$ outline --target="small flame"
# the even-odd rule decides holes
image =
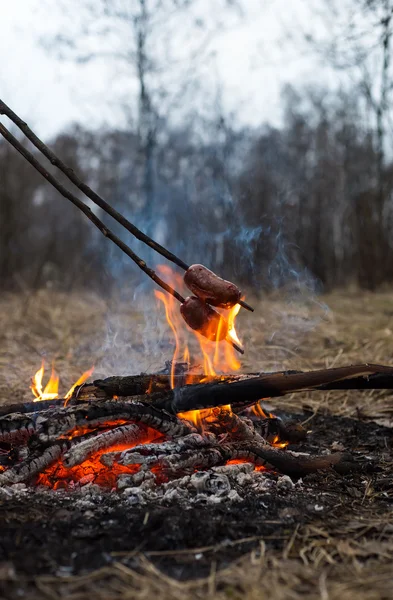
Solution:
[[[44,389],[42,387],[42,382],[44,377],[45,367],[45,363],[43,360],[41,367],[35,374],[32,379],[32,382],[30,387],[35,397],[34,402],[45,400],[53,400],[59,397],[59,377],[54,368],[54,364],[52,367],[50,378]],[[65,395],[65,406],[72,395],[75,388],[85,382],[90,377],[94,370],[94,366],[83,374],[71,387]]]
[[[175,348],[172,360],[171,369],[170,379],[170,383],[172,390],[175,386],[175,372],[176,362],[178,358],[179,352],[179,339],[177,334],[177,330],[171,318],[172,306],[174,300],[173,296],[167,297],[163,292],[155,290],[155,294],[158,299],[163,302],[165,309],[166,319],[174,335],[175,341]]]
[[[239,312],[241,307],[240,304],[237,304],[231,308],[229,312],[228,319],[228,336],[236,343],[242,348],[242,344],[237,334],[235,327],[235,319]]]
[[[42,388],[42,382],[44,374],[44,360],[41,367],[35,374],[32,381],[31,389],[36,399],[34,401],[48,400],[52,400],[58,397],[59,377],[54,369],[53,364],[50,378],[43,391]]]
[[[74,391],[77,386],[81,385],[91,376],[94,371],[94,366],[88,370],[83,373],[79,378],[71,387],[68,391],[65,396],[65,402],[64,406],[66,406]]]
[[[273,440],[271,444],[276,448],[280,448],[282,449],[288,446],[289,444],[289,442],[285,441],[284,442],[280,441],[280,437],[277,435],[276,435]]]
[[[259,400],[257,403],[252,406],[251,410],[255,416],[260,417],[265,419],[270,418],[276,418],[274,417],[276,416],[271,413],[267,413],[265,412],[260,404]]]
[[[186,347],[183,354],[183,361],[188,364],[190,364],[190,355],[189,350],[187,345]]]

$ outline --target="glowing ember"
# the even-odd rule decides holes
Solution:
[[[59,397],[59,377],[56,372],[53,365],[52,366],[51,376],[44,389],[42,387],[42,383],[44,376],[45,368],[44,361],[43,361],[40,369],[37,371],[32,379],[32,383],[30,387],[35,397],[34,402],[45,400],[53,400]],[[73,385],[64,396],[66,405],[68,400],[70,399],[75,388],[85,382],[92,374],[94,370],[94,366],[92,368],[84,372],[81,376]]]

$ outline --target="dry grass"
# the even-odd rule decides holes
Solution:
[[[104,600],[134,598],[145,599],[154,597],[158,600],[204,598],[257,600],[265,597],[271,600],[310,598],[332,600],[393,598],[392,574],[393,548],[393,513],[374,515],[370,506],[355,518],[351,515],[346,522],[301,527],[289,536],[284,551],[266,550],[262,539],[258,550],[240,560],[225,571],[216,572],[213,550],[211,576],[205,580],[181,582],[170,579],[155,568],[148,555],[134,557],[139,567],[134,569],[126,566],[127,561],[119,558],[115,564],[81,577],[39,577],[32,583],[30,597],[39,598],[83,600],[92,597]],[[55,359],[64,389],[85,369],[94,363],[102,375],[155,369],[171,356],[171,338],[165,325],[150,312],[146,316],[142,307],[87,295],[68,295],[45,291],[32,296],[5,296],[0,299],[0,403],[30,398],[28,387],[30,376],[38,368],[42,355]],[[254,316],[242,311],[239,329],[248,349],[242,367],[244,371],[319,368],[362,362],[393,363],[393,293],[359,294],[355,291],[335,294],[315,301],[308,299],[296,304],[272,299],[261,301]],[[327,409],[336,414],[380,418],[389,424],[393,414],[392,398],[385,392],[331,392],[295,395],[281,401],[293,410],[305,404],[315,411]],[[0,570],[0,580],[13,579],[12,570],[5,565]]]
[[[141,600],[153,598],[157,600],[204,600],[211,597],[220,600],[259,600],[264,597],[273,600],[293,599],[350,600],[357,598],[364,600],[376,600],[393,598],[392,577],[393,543],[391,536],[393,515],[389,514],[383,519],[365,517],[338,524],[336,529],[308,526],[294,531],[283,551],[266,551],[264,541],[260,540],[259,548],[218,573],[213,559],[210,576],[205,579],[182,582],[169,578],[153,565],[148,556],[137,556],[138,568],[130,568],[121,562],[116,562],[110,566],[79,577],[53,577],[41,576],[36,579],[29,598],[33,600],[40,598],[78,600],[93,598],[100,600],[122,600],[134,598]],[[194,552],[189,551],[191,560]]]

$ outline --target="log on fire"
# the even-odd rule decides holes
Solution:
[[[393,367],[368,363],[306,372],[300,371],[284,371],[272,373],[228,375],[221,375],[209,378],[201,374],[188,373],[174,374],[174,390],[159,405],[174,413],[205,408],[210,408],[231,404],[234,409],[240,409],[265,398],[283,396],[290,393],[305,391],[356,389],[362,390],[371,389],[393,389]],[[136,376],[118,377],[97,380],[90,384],[84,384],[75,390],[74,395],[78,399],[104,398],[139,395],[151,392],[160,392],[169,391],[171,378],[169,374],[161,373],[156,375],[141,374]]]
[[[145,399],[148,403],[157,401],[157,405],[175,413],[202,408],[209,408],[230,404],[235,412],[262,399],[283,396],[294,392],[354,389],[360,390],[381,389],[393,389],[393,367],[366,363],[362,364],[307,372],[299,371],[283,371],[271,373],[254,373],[231,375],[220,375],[208,378],[203,374],[187,373],[185,370],[174,375],[174,389],[171,393],[171,381],[170,368],[164,373],[135,375],[122,377],[117,376],[99,380],[76,387],[72,397],[68,402],[70,406],[88,401],[110,399],[114,397],[130,397],[147,395]],[[63,407],[64,399],[49,400],[12,404],[0,407],[0,417],[15,413],[33,413],[54,407]],[[161,394],[161,398],[156,396],[150,394]]]

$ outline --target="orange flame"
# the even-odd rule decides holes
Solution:
[[[53,400],[59,397],[59,377],[55,370],[53,364],[52,366],[51,375],[49,380],[44,389],[41,388],[45,370],[45,364],[43,360],[41,367],[35,374],[32,379],[32,382],[30,387],[35,397],[34,402],[45,400]],[[80,385],[90,377],[94,370],[94,366],[83,374],[73,385],[64,396],[66,405],[76,387]]]
[[[43,391],[42,388],[42,382],[44,374],[44,361],[42,361],[42,365],[40,369],[36,372],[32,380],[31,390],[36,398],[34,401],[46,400],[50,400],[54,399],[58,397],[59,378],[55,370],[53,364],[50,378]]]
[[[74,391],[77,386],[81,385],[91,376],[94,371],[94,366],[88,370],[83,373],[79,378],[71,387],[65,395],[65,401],[66,399],[65,406],[66,406]]]
[[[185,362],[190,363],[190,345],[193,345],[193,354],[195,363],[203,362],[203,373],[206,377],[201,382],[209,381],[211,377],[216,377],[217,373],[224,374],[238,370],[241,366],[233,346],[224,342],[220,342],[220,331],[227,320],[228,326],[228,332],[227,337],[242,347],[235,328],[235,319],[240,309],[240,304],[236,305],[229,310],[222,313],[216,309],[222,317],[219,323],[216,336],[217,341],[211,341],[197,332],[188,328],[180,314],[178,302],[170,295],[156,290],[155,295],[164,305],[167,322],[173,333],[175,340],[175,347],[172,359],[170,379],[171,389],[175,387],[176,382],[175,377],[176,362],[181,355]],[[185,297],[191,293],[186,288],[182,276],[174,271],[167,265],[160,265],[156,268],[160,275],[181,293]],[[179,416],[191,422],[201,431],[204,420],[212,415],[212,410],[197,410],[180,413]],[[198,350],[195,346],[195,341],[198,341],[200,354],[198,357]],[[230,404],[226,407],[222,407],[223,410],[231,410]]]
[[[234,349],[230,344],[218,341],[210,341],[199,333],[188,328],[180,314],[178,302],[171,296],[160,291],[155,291],[155,296],[164,304],[167,322],[173,333],[175,340],[175,347],[172,361],[171,374],[171,387],[175,387],[175,373],[176,361],[181,355],[186,363],[190,361],[190,344],[198,340],[201,356],[198,356],[194,351],[195,362],[203,361],[203,372],[207,378],[213,377],[220,373],[228,373],[238,370],[241,366]],[[216,339],[220,339],[220,332],[227,319],[228,325],[228,338],[241,346],[235,327],[235,319],[240,309],[240,305],[238,304],[228,311],[219,312],[222,318],[219,323]],[[157,270],[161,276],[180,292],[184,296],[189,295],[181,275],[175,272],[168,265],[158,265]]]
[[[282,449],[288,446],[289,444],[289,442],[287,441],[283,441],[285,442],[280,441],[280,437],[277,435],[276,435],[273,440],[271,444],[273,447]]]

